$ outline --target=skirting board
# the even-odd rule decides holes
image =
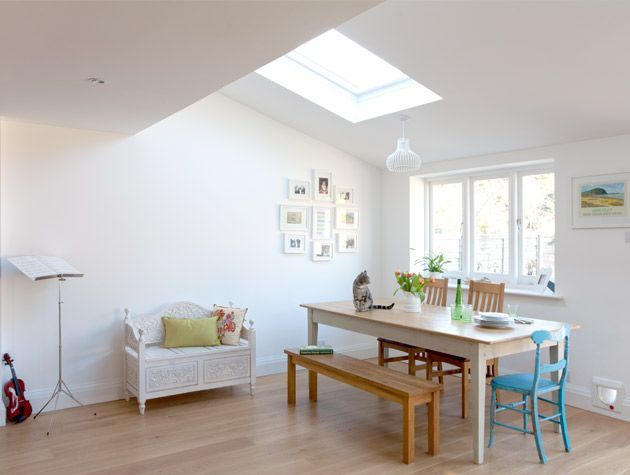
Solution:
[[[67,382],[73,394],[84,404],[93,404],[123,399],[122,380],[112,380],[78,385]],[[286,354],[258,358],[256,370],[258,377],[278,373],[286,372]],[[377,353],[376,343],[336,348],[336,351],[361,359],[376,357]],[[52,387],[48,389],[28,390],[26,394],[36,413],[46,403],[53,391]],[[61,395],[56,409],[62,409],[77,406],[66,395]],[[47,407],[45,412],[54,409],[54,404],[52,403]]]
[[[617,413],[599,408],[593,406],[592,401],[591,388],[567,382],[565,387],[566,395],[566,404],[570,406],[624,421],[630,422],[630,396],[627,396],[623,401],[621,413]],[[514,374],[518,372],[501,366],[500,371],[501,374]]]
[[[122,399],[122,380],[117,380],[108,381],[78,385],[69,384],[70,388],[78,399],[85,404],[92,404]],[[568,405],[606,416],[630,422],[630,396],[626,397],[623,403],[623,408],[620,414],[593,407],[590,388],[569,383],[566,383],[566,396]],[[257,377],[286,372],[286,355],[280,354],[259,358],[257,366]],[[376,344],[362,344],[352,346],[336,348],[336,351],[361,359],[373,358],[377,356]],[[53,388],[48,389],[29,391],[27,393],[35,411],[39,410],[51,395]],[[58,406],[59,409],[75,406],[64,394],[60,399]],[[512,374],[516,372],[502,366],[499,371],[503,374]]]

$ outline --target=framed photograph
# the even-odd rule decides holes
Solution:
[[[344,253],[357,252],[358,248],[358,237],[356,232],[352,232],[348,233],[337,233],[337,252]]]
[[[573,228],[593,228],[630,227],[630,173],[621,173],[617,174],[572,178],[572,222]]]
[[[356,208],[337,208],[336,213],[336,229],[358,229],[359,219],[359,210]]]
[[[313,239],[331,239],[332,229],[332,213],[334,208],[328,207],[313,207],[312,214],[312,235]]]
[[[335,186],[335,203],[343,205],[349,205],[354,204],[354,189],[350,187],[340,186]]]
[[[330,240],[323,241],[313,241],[312,254],[312,261],[328,261],[332,260],[333,252],[333,242]]]
[[[307,201],[311,199],[311,191],[310,186],[311,186],[309,181],[302,180],[288,179],[288,200],[298,200]]]
[[[284,254],[304,254],[306,250],[306,234],[300,234],[284,233]]]
[[[307,212],[308,208],[305,206],[298,206],[280,205],[280,230],[287,231],[308,231],[308,219]]]
[[[315,170],[314,173],[313,185],[314,189],[314,199],[318,201],[332,201],[333,192],[332,191],[332,172],[325,170]]]

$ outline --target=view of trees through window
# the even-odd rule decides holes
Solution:
[[[522,200],[523,216],[521,224],[523,239],[523,259],[521,272],[525,275],[538,275],[541,269],[554,269],[555,241],[555,205],[554,176],[552,172],[543,174],[527,175],[522,178]]]
[[[445,268],[452,275],[499,275],[514,283],[532,283],[542,272],[554,274],[555,215],[554,172],[512,172],[500,176],[470,177],[441,182],[430,182],[430,253],[435,254],[442,253],[450,262]]]
[[[473,186],[474,214],[474,254],[473,271],[481,273],[507,274],[509,262],[509,182],[507,178],[498,178],[475,180]]]

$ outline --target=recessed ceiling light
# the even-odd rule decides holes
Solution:
[[[93,84],[105,84],[105,81],[99,78],[95,77],[91,77],[87,79],[87,81]]]
[[[354,123],[440,100],[441,97],[368,50],[335,30],[330,30],[278,59],[258,69],[257,73],[320,106]]]

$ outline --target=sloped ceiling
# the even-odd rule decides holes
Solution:
[[[231,1],[4,1],[0,2],[0,116],[43,123],[126,133],[135,133],[219,89],[312,38],[368,9],[379,2],[371,0]],[[91,77],[103,78],[105,84],[91,84],[85,80]]]
[[[523,2],[451,1],[427,2],[387,1],[346,22],[337,29],[444,97],[441,101],[405,111],[411,118],[408,127],[412,148],[428,161],[514,150],[627,133],[630,128],[630,63],[627,59],[630,42],[630,2]],[[386,156],[393,151],[400,128],[396,114],[352,124],[253,73],[223,88],[222,93],[265,114],[383,168]]]

